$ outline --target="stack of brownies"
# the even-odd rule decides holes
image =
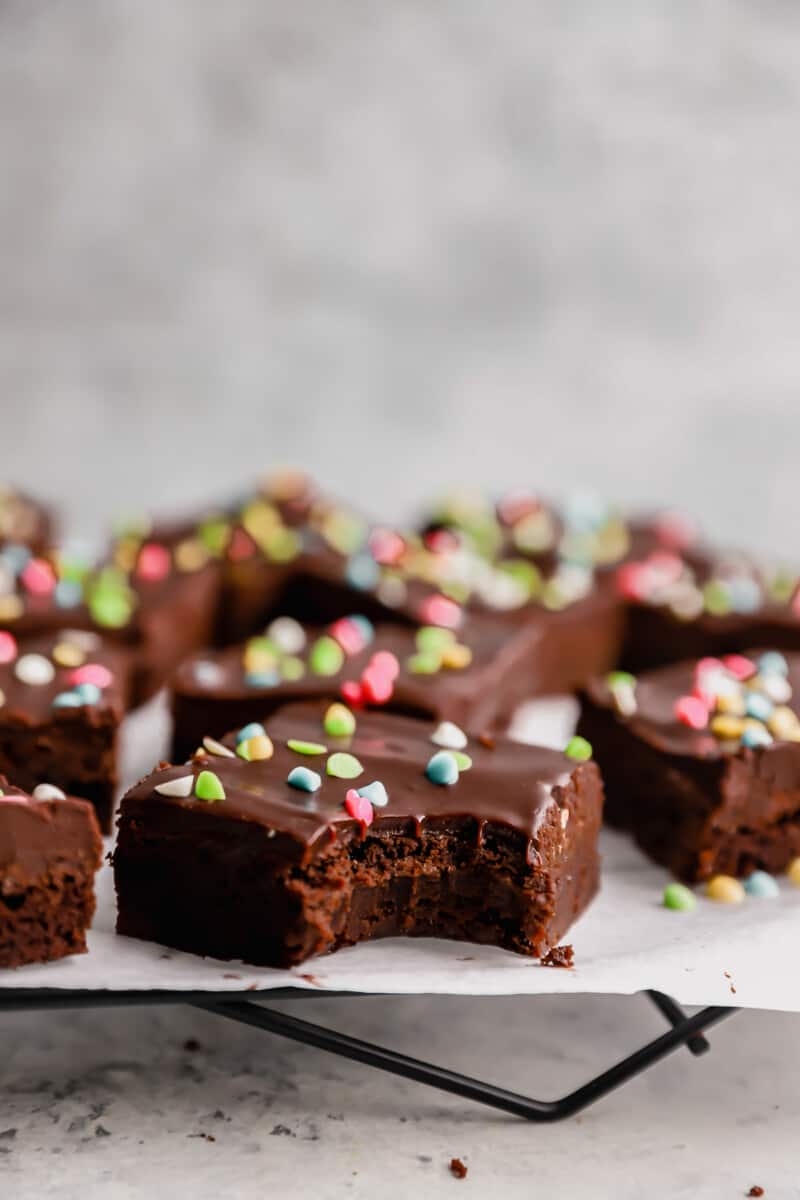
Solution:
[[[544,957],[596,892],[604,785],[608,820],[631,831],[649,855],[687,881],[783,870],[800,851],[800,721],[792,699],[800,680],[799,577],[708,549],[686,522],[670,515],[634,520],[585,497],[559,507],[522,492],[494,501],[451,496],[411,529],[383,527],[319,492],[304,474],[284,471],[241,500],[182,522],[134,526],[116,534],[101,562],[76,563],[59,551],[53,523],[41,504],[10,490],[0,493],[0,773],[0,884],[0,967],[83,951],[104,833],[112,826],[118,732],[125,713],[167,686],[173,715],[173,764],[162,764],[123,797],[114,856],[119,932],[214,957],[280,966],[373,937],[401,934],[460,938]],[[582,690],[580,731],[562,752],[513,742],[505,734],[514,711],[526,698]]]

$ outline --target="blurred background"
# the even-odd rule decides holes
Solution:
[[[631,504],[676,503],[700,512],[720,539],[795,555],[800,370],[797,129],[800,116],[800,9],[787,2],[516,3],[407,0],[401,5],[298,3],[103,0],[5,0],[0,9],[0,386],[6,477],[62,501],[74,529],[95,535],[106,512],[186,506],[237,489],[272,464],[306,464],[326,485],[388,518],[455,481],[556,491],[589,487]]]

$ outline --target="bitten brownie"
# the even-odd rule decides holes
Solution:
[[[716,874],[744,876],[755,867],[778,873],[800,852],[800,723],[793,698],[800,683],[800,655],[783,655],[774,651],[758,651],[747,657],[706,658],[659,668],[636,676],[619,671],[593,683],[583,697],[579,731],[590,741],[606,787],[608,823],[630,830],[647,854],[687,881],[706,879]]]
[[[18,643],[10,633],[0,630],[0,770],[28,791],[43,779],[70,793],[92,802],[103,830],[110,831],[113,799],[117,778],[117,743],[127,687],[128,658],[120,649],[105,642],[96,634],[88,631],[68,630]]]
[[[491,944],[536,957],[555,945],[594,895],[598,882],[597,838],[602,806],[602,784],[597,767],[554,751],[501,740],[486,745],[450,725],[438,726],[385,712],[359,714],[353,735],[329,733],[349,726],[341,707],[302,703],[284,708],[263,727],[252,724],[191,764],[161,768],[126,793],[121,809],[114,866],[118,903],[118,932],[223,959],[237,958],[260,965],[283,966],[369,938],[395,935],[438,936]]]
[[[290,701],[340,697],[359,707],[368,706],[425,718],[447,718],[477,733],[507,724],[515,708],[530,694],[530,679],[540,663],[542,632],[536,624],[513,628],[490,618],[474,618],[456,632],[432,626],[372,625],[364,616],[349,616],[325,628],[304,627],[291,617],[279,617],[260,635],[239,646],[219,652],[205,652],[187,659],[175,672],[170,683],[174,723],[172,759],[183,762],[200,745],[205,734],[216,738],[253,718],[262,719]],[[389,664],[391,678],[379,685],[375,664]]]
[[[47,961],[86,951],[86,934],[95,910],[94,876],[101,863],[102,842],[93,809],[86,801],[64,796],[49,785],[41,785],[30,795],[0,779],[0,967],[14,967],[29,963]]]

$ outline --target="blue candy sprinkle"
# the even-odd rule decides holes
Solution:
[[[746,714],[761,721],[767,721],[773,712],[774,706],[767,696],[757,692],[749,692],[746,698]]]
[[[251,722],[240,729],[236,735],[236,740],[237,744],[255,737],[266,735],[266,730],[262,724],[255,722]]]
[[[5,545],[0,556],[0,560],[7,565],[12,572],[16,575],[22,571],[32,556],[30,550],[25,546],[14,543]]]
[[[358,614],[354,614],[349,618],[352,623],[356,625],[359,630],[362,634],[366,643],[370,643],[374,637],[374,627],[371,621],[363,615]]]
[[[369,553],[359,553],[350,557],[347,563],[345,575],[348,583],[359,590],[367,590],[378,584],[380,577],[380,567]]]
[[[83,595],[82,585],[77,581],[70,579],[61,579],[56,585],[54,592],[55,603],[62,608],[68,608],[73,607],[81,602]]]
[[[745,729],[741,736],[741,742],[743,746],[754,748],[766,746],[771,744],[773,740],[771,735],[766,729],[756,727]]]
[[[773,876],[763,870],[755,870],[743,883],[744,889],[748,895],[759,898],[776,898],[779,894],[779,885]]]
[[[254,672],[249,672],[245,674],[245,682],[249,687],[258,688],[269,688],[277,686],[281,680],[280,674],[277,671],[271,670],[270,671]]]
[[[81,707],[84,702],[76,691],[67,691],[57,694],[52,701],[52,708],[74,708]]]
[[[90,682],[86,682],[77,685],[74,690],[83,704],[90,705],[96,704],[100,701],[102,693],[100,688],[96,685]]]
[[[315,792],[321,787],[321,778],[318,773],[306,767],[301,766],[297,766],[290,771],[287,777],[287,781],[289,785],[299,790],[307,792]]]
[[[382,782],[378,781],[374,781],[356,789],[360,796],[369,800],[373,807],[383,807],[387,805],[389,797],[386,789]]]
[[[748,576],[738,576],[728,580],[728,592],[731,605],[734,611],[742,613],[754,612],[760,607],[762,602],[761,589],[756,580]]]
[[[434,754],[429,761],[426,768],[426,776],[431,782],[441,785],[453,785],[459,780],[459,769],[455,758],[450,752],[443,750]]]
[[[757,665],[759,674],[779,674],[783,676],[787,676],[789,671],[787,659],[777,651],[771,651],[765,653],[758,658]]]

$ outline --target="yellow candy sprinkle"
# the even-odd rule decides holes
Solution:
[[[86,660],[86,654],[82,648],[73,642],[65,641],[56,644],[52,651],[52,658],[55,663],[63,667],[74,668],[82,665]]]
[[[24,610],[24,604],[20,597],[13,595],[0,597],[0,621],[11,621],[16,619],[21,615]]]
[[[247,646],[243,655],[243,665],[247,673],[258,673],[272,670],[277,667],[277,656],[261,643],[255,643]]]
[[[737,692],[729,695],[718,695],[716,699],[716,708],[719,713],[736,716],[744,716],[746,710],[743,696]]]
[[[271,740],[267,735],[257,735],[238,744],[237,749],[237,754],[249,762],[266,760],[272,757],[275,749]]]
[[[4,705],[6,701],[5,693],[0,688],[0,708]],[[2,791],[0,791],[0,795],[3,795]]]
[[[726,904],[739,904],[745,899],[745,891],[740,881],[730,876],[724,875],[716,875],[710,879],[706,885],[706,894],[709,899]]]
[[[731,740],[740,738],[745,728],[745,722],[738,717],[730,715],[719,715],[711,719],[710,726],[712,733],[717,737],[727,740]]]
[[[800,857],[795,857],[789,864],[786,872],[789,879],[794,885],[800,887]]]
[[[443,668],[459,670],[468,667],[472,660],[472,652],[470,648],[463,644],[457,643],[446,647],[442,650],[441,657],[441,665]]]
[[[788,740],[792,735],[800,731],[800,721],[792,709],[787,706],[781,705],[775,707],[767,722],[768,729],[778,740]]]
[[[184,572],[191,572],[201,569],[208,561],[209,555],[205,547],[199,539],[191,538],[178,543],[174,552],[174,561],[178,570]]]

